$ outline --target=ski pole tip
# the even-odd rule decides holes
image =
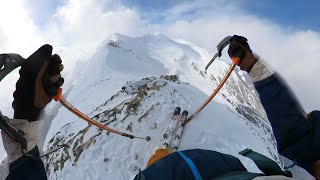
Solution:
[[[151,137],[149,136],[148,135],[145,139],[147,140],[145,141],[151,141]]]

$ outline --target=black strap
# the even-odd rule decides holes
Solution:
[[[24,136],[26,134],[23,131],[17,128],[10,124],[7,117],[3,116],[1,112],[0,113],[0,129],[1,129],[13,140],[20,143],[22,149],[28,150],[27,149],[27,141]]]
[[[254,162],[257,166],[264,174],[268,176],[275,175],[282,175],[288,177],[292,177],[292,176],[291,172],[287,171],[282,171],[282,170],[278,164],[269,158],[259,153],[255,152],[250,149],[246,149],[238,153],[244,156],[249,158],[254,161]]]
[[[25,62],[26,60],[19,55],[17,54],[0,54],[0,81],[7,75],[12,71],[18,67],[22,66]]]

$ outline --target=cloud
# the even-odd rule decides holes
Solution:
[[[21,0],[13,0],[11,1],[5,1],[0,3],[0,28],[1,38],[0,47],[1,52],[16,51],[18,50],[23,55],[27,54],[33,51],[34,45],[38,43],[42,40],[40,36],[38,36],[38,28],[33,22],[29,15],[28,11],[25,9]]]
[[[38,35],[39,31],[37,27],[33,22],[27,10],[25,9],[21,0],[12,0],[8,1],[1,1],[0,4],[0,53],[7,53],[9,52],[14,53],[18,53],[25,57],[29,55],[37,48],[42,44],[43,38]],[[0,108],[3,113],[7,115],[11,116],[13,112],[11,108],[12,99],[12,94],[15,87],[15,83],[18,78],[17,71],[6,78],[0,83]]]
[[[63,2],[63,0],[40,0],[42,1],[36,0],[23,0],[22,2],[24,7],[28,10],[29,15],[35,23],[36,24],[39,26],[45,25],[53,14],[54,14],[57,9]]]
[[[118,33],[132,35],[142,34],[146,32],[142,29],[145,26],[140,18],[139,14],[135,11],[112,1],[84,0],[80,1],[70,0],[57,9],[50,22],[46,25],[45,36],[57,47],[63,50],[62,55],[66,61],[73,60],[75,57],[79,59],[87,59],[102,41],[112,33]],[[72,62],[66,65],[72,67]]]
[[[48,43],[53,45],[54,49],[54,53],[58,53],[62,57],[65,67],[65,75],[72,70],[77,60],[88,60],[99,44],[108,36],[113,33],[118,32],[124,34],[133,35],[142,34],[146,32],[143,28],[145,27],[137,12],[112,1],[106,0],[102,1],[96,0],[69,0],[57,7],[55,12],[47,19],[47,23],[43,24],[36,24],[33,16],[40,16],[41,11],[29,13],[35,9],[47,6],[43,4],[34,4],[35,7],[31,8],[27,0],[13,0],[0,3],[0,36],[0,49],[1,53],[12,52],[21,54],[23,57],[27,57],[43,44]],[[11,108],[12,96],[18,76],[17,71],[6,78],[0,85],[1,92],[0,97],[1,102],[0,107],[3,113],[11,117],[13,113]]]

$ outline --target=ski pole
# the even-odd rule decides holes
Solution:
[[[176,131],[183,126],[184,126],[189,122],[205,108],[216,95],[220,90],[230,76],[235,67],[235,66],[239,64],[241,59],[244,55],[243,51],[238,51],[236,57],[231,57],[231,58],[233,62],[230,66],[230,67],[226,74],[220,83],[210,96],[208,98],[196,112],[195,112],[185,121],[177,128],[173,131],[172,132],[172,133]],[[230,44],[231,44],[232,38],[235,36],[227,36],[217,45],[217,49],[218,51],[214,56],[209,62],[205,68],[206,71],[208,68],[213,62],[217,57],[221,57],[223,49]]]
[[[189,122],[198,114],[203,110],[216,95],[218,93],[225,83],[227,79],[228,79],[236,65],[236,63],[232,63],[228,71],[227,72],[227,73],[221,82],[211,95],[209,97],[196,112],[195,112],[185,121],[180,125],[183,126],[185,125]]]
[[[110,132],[132,139],[136,138],[137,139],[144,139],[148,141],[152,140],[151,139],[149,136],[145,137],[140,137],[129,134],[115,130],[109,127],[95,121],[84,114],[69,103],[62,95],[62,88],[60,88],[57,95],[52,98],[56,101],[59,101],[64,107],[74,114],[80,118],[84,120],[90,124],[95,126],[99,128],[99,129],[103,129]]]

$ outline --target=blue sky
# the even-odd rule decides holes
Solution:
[[[257,16],[266,19],[286,28],[311,29],[316,31],[320,31],[320,20],[319,22],[320,13],[319,9],[320,5],[320,0],[311,0],[307,1],[301,0],[267,0],[263,1],[255,0],[241,0],[235,1],[225,0],[227,1],[219,0],[211,1],[207,1],[209,9],[213,4],[220,3],[226,4],[230,3],[237,4],[239,11],[243,11],[249,14]],[[165,23],[167,17],[163,12],[169,9],[182,4],[194,2],[194,0],[111,0],[111,3],[105,0],[100,1],[102,6],[109,10],[121,4],[129,8],[136,9],[140,14],[143,20],[152,23]],[[60,0],[44,0],[40,1],[36,0],[27,1],[26,6],[30,8],[30,13],[33,17],[35,22],[39,25],[43,25],[50,21],[51,16],[57,12],[55,11],[67,1]],[[193,20],[193,10],[183,15],[183,19]],[[233,12],[225,12],[232,14]],[[195,9],[196,11],[200,9]]]
[[[318,31],[320,30],[320,20],[319,22],[320,13],[319,9],[320,5],[320,1],[316,0],[311,0],[307,1],[301,0],[267,0],[263,1],[255,0],[241,0],[237,1],[225,1],[230,2],[237,3],[241,11],[246,11],[247,13],[255,15],[261,18],[264,18],[283,26],[287,27],[305,29],[312,29]],[[155,13],[163,11],[173,6],[188,2],[192,2],[192,0],[158,0],[154,1],[142,0],[121,0],[126,6],[131,7],[137,8],[143,14],[146,19],[152,21],[150,22],[158,23],[162,21],[164,15],[158,14],[155,17]],[[217,2],[212,0],[211,3],[213,4]]]
[[[46,24],[49,20],[50,21],[51,16],[55,14],[56,10],[62,5],[64,1],[62,0],[29,0],[24,2],[25,7],[27,8],[35,23],[41,26]]]
[[[319,22],[320,12],[319,10],[320,6],[320,1],[318,0],[270,0],[263,1],[251,0],[243,0],[244,2],[242,8],[250,13],[256,14],[258,16],[264,17],[274,22],[282,25],[287,26],[304,29],[313,29],[319,31],[320,29],[320,20]]]

